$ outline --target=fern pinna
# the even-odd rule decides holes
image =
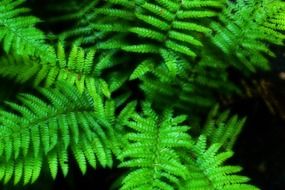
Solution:
[[[3,82],[14,86],[0,93],[0,179],[4,186],[23,187],[33,188],[40,175],[47,169],[54,181],[60,173],[67,177],[74,159],[83,175],[87,172],[88,167],[119,169],[122,173],[114,182],[113,189],[164,190],[206,190],[210,189],[217,190],[254,190],[259,188],[249,184],[249,178],[238,174],[242,169],[238,166],[232,166],[225,162],[233,156],[234,146],[246,120],[230,112],[229,104],[234,98],[244,94],[241,83],[230,75],[233,73],[246,79],[260,69],[270,69],[269,60],[275,56],[272,45],[283,46],[285,22],[284,2],[280,0],[239,0],[235,1],[215,0],[112,0],[105,1],[92,0],[46,0],[42,1],[0,0],[0,40],[2,49],[0,57],[0,77]]]

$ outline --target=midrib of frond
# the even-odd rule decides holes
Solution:
[[[178,13],[181,11],[184,11],[184,6],[183,8],[184,2],[186,0],[178,0],[180,1],[176,2],[178,6],[177,7],[177,8],[174,13],[173,11],[172,14],[174,15],[172,19],[167,19],[166,21],[169,26],[168,27],[166,30],[162,29],[159,29],[159,33],[163,35],[165,37],[161,40],[157,40],[165,45],[163,46],[165,47],[158,47],[159,49],[167,47],[165,48],[169,49],[168,48],[166,43],[170,41],[174,41],[175,43],[176,39],[170,37],[170,32],[177,31],[173,26],[175,22],[179,21],[178,17]],[[178,45],[179,44],[183,46],[188,47],[190,48],[187,50],[194,56],[195,56],[195,52],[193,52],[193,49],[189,47],[189,45],[190,44],[185,45],[185,42],[179,41]],[[179,33],[183,34],[187,35],[193,38],[193,40],[199,41],[199,39],[197,39],[188,33],[186,34],[184,32],[184,30],[179,30]],[[190,22],[188,18],[188,22]],[[155,32],[157,29],[156,27]],[[146,1],[145,3],[147,3]],[[197,25],[199,25],[198,23]]]
[[[167,40],[171,39],[169,37],[169,32],[172,31],[173,27],[173,23],[176,21],[178,12],[181,10],[182,10],[183,6],[182,7],[183,3],[184,0],[179,0],[178,4],[179,3],[178,9],[177,9],[173,18],[170,22],[169,27],[168,31],[167,29],[166,38],[164,40],[164,44]]]
[[[154,171],[152,175],[152,180],[150,181],[155,182],[155,180],[159,179],[160,176],[156,174],[160,173],[160,169],[157,166],[161,163],[159,162],[160,160],[160,150],[161,152],[160,141],[161,136],[160,133],[160,129],[158,128],[161,128],[157,126],[155,130],[155,133],[154,148],[155,146],[154,150],[155,154],[154,158],[152,162],[153,164],[153,168],[152,170]],[[151,185],[152,188],[150,189],[155,189],[156,187],[153,182]]]
[[[195,158],[192,158],[196,160],[192,163],[195,163],[195,167],[199,170],[202,175],[203,173],[204,178],[202,178],[208,182],[207,185],[208,183],[207,189],[212,190],[220,190],[216,188],[215,189],[215,185],[210,179],[208,174],[207,176],[207,172],[206,174],[205,169],[204,170],[198,162],[197,164],[197,160],[199,156],[193,153],[195,155],[191,155]]]
[[[69,76],[76,75],[78,80],[80,80],[83,76],[85,79],[86,80],[91,80],[97,77],[96,76],[92,75],[91,71],[90,73],[84,72],[77,72],[74,70],[67,67],[61,67],[57,66],[49,65],[50,68],[56,68],[58,71],[59,72],[63,71],[69,74]],[[41,65],[44,66],[44,64]]]
[[[180,0],[177,2],[179,5],[175,13],[173,13],[174,15],[173,19],[169,20],[167,20],[167,22],[169,26],[169,28],[165,31],[163,31],[165,38],[160,42],[164,43],[168,40],[170,39],[169,36],[169,32],[172,31],[173,27],[173,23],[176,21],[177,17],[177,13],[181,10],[182,10],[183,0]],[[147,2],[148,1],[144,2],[147,3]]]

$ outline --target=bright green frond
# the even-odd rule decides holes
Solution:
[[[10,56],[6,56],[1,58],[0,65],[0,75],[17,79],[15,80],[21,83],[32,80],[35,86],[37,86],[43,83],[46,87],[50,87],[58,81],[66,81],[71,84],[77,87],[77,88],[81,94],[86,90],[91,94],[95,91],[101,93],[103,93],[106,97],[110,97],[112,90],[116,90],[110,88],[108,83],[104,80],[99,78],[103,70],[110,67],[114,64],[112,57],[113,53],[102,55],[97,59],[95,57],[96,50],[83,51],[83,48],[74,45],[70,52],[67,56],[63,45],[59,42],[57,49],[57,62],[47,62],[40,60],[34,60],[28,57]]]
[[[112,157],[113,150],[119,152],[120,147],[114,147],[120,141],[112,130],[117,130],[121,129],[120,125],[124,123],[130,116],[123,116],[121,112],[118,122],[115,119],[115,104],[110,101],[104,102],[98,94],[95,98],[86,93],[80,93],[75,88],[61,82],[55,89],[40,89],[40,91],[47,101],[28,94],[20,94],[19,97],[21,104],[7,102],[7,106],[9,106],[14,113],[9,111],[1,110],[0,115],[1,130],[0,137],[0,155],[1,159],[0,166],[3,171],[4,182],[8,182],[13,175],[15,178],[14,182],[18,183],[20,179],[24,179],[24,183],[34,182],[39,175],[44,157],[46,156],[52,177],[55,178],[60,168],[65,176],[68,171],[68,153],[70,147],[82,173],[86,173],[87,164],[96,167],[97,163],[105,167],[111,167],[113,162]],[[132,108],[127,113],[132,116]]]
[[[192,57],[197,56],[192,47],[198,46],[202,46],[201,40],[197,37],[197,33],[206,33],[210,32],[210,29],[204,26],[203,23],[198,23],[196,19],[201,18],[216,16],[216,12],[207,9],[222,7],[223,1],[157,1],[153,2],[145,0],[136,2],[136,10],[135,14],[136,18],[140,22],[130,27],[129,31],[146,40],[150,39],[158,42],[157,49],[163,48],[164,47],[177,53],[180,55],[184,55]],[[137,44],[136,46],[141,46],[141,44]],[[135,51],[139,53],[144,51]],[[151,42],[152,44],[156,44],[155,42]],[[130,50],[127,47],[126,51]]]
[[[237,189],[256,190],[260,189],[252,185],[246,184],[249,180],[247,177],[236,174],[242,169],[238,166],[232,166],[224,165],[224,162],[230,158],[234,154],[230,151],[223,152],[218,154],[221,144],[218,143],[212,144],[208,149],[206,139],[204,136],[200,136],[195,145],[191,148],[191,152],[189,155],[183,154],[185,159],[185,163],[187,166],[189,174],[185,180],[178,187],[178,189],[185,190],[193,189],[198,190],[212,190]]]
[[[45,36],[42,31],[41,31],[34,26],[39,22],[39,19],[33,16],[26,16],[26,13],[29,13],[29,9],[20,7],[25,1],[23,0],[2,0],[0,4],[0,40],[3,44],[3,49],[8,53],[13,52],[19,55],[27,55],[40,57],[47,61],[55,61],[55,56],[54,49],[49,45],[45,44]]]
[[[130,168],[130,172],[123,180],[123,185],[121,189],[174,189],[174,185],[181,179],[187,177],[187,169],[182,165],[178,150],[182,148],[189,148],[191,145],[190,137],[187,133],[188,127],[180,125],[186,118],[181,116],[175,117],[172,116],[172,112],[167,111],[161,116],[157,115],[149,106],[144,106],[144,115],[134,115],[128,125],[128,127],[133,130],[125,135],[129,142],[119,157],[123,160],[120,166]]]

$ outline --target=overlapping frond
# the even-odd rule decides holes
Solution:
[[[68,41],[78,41],[82,44],[86,44],[90,47],[95,47],[101,50],[111,49],[116,50],[123,50],[127,52],[144,53],[152,53],[159,54],[161,60],[157,59],[153,60],[147,60],[154,62],[156,66],[161,62],[165,65],[165,69],[173,76],[178,75],[181,69],[180,62],[181,57],[192,58],[196,56],[196,52],[202,49],[202,40],[211,30],[208,26],[208,18],[215,16],[224,5],[224,0],[202,1],[197,0],[179,1],[167,1],[163,0],[155,1],[150,1],[146,0],[140,1],[114,0],[104,2],[94,1],[91,4],[85,1],[81,2],[76,2],[78,5],[78,11],[72,12],[54,20],[63,21],[73,20],[78,23],[69,30],[59,35],[59,37]],[[142,61],[135,59],[138,63],[132,78],[137,78],[134,76],[138,69],[146,71],[145,64],[147,57]]]
[[[285,4],[284,2],[277,0],[272,1],[270,0],[253,0],[249,1],[241,0],[234,2],[229,2],[228,6],[220,16],[220,22],[214,22],[210,24],[215,33],[215,34],[212,38],[212,42],[224,52],[229,58],[234,66],[241,69],[246,70],[254,71],[258,68],[265,69],[269,68],[268,56],[274,56],[274,54],[269,48],[268,44],[278,45],[282,45],[285,38],[284,32],[285,26],[284,18]],[[235,59],[239,60],[238,63]]]
[[[20,104],[9,102],[5,103],[12,109],[10,111],[0,110],[0,125],[1,129],[0,138],[0,168],[1,174],[0,179],[6,182],[14,178],[14,183],[18,183],[22,178],[24,183],[33,182],[37,179],[44,161],[48,163],[52,177],[55,178],[60,169],[65,176],[68,171],[68,154],[71,150],[72,154],[77,162],[81,171],[85,174],[88,164],[95,168],[97,163],[105,167],[112,167],[112,152],[116,153],[120,152],[119,142],[114,131],[120,128],[118,125],[123,124],[132,113],[133,105],[126,107],[116,119],[115,114],[115,104],[112,100],[104,101],[98,94],[91,96],[86,93],[81,94],[75,88],[61,82],[55,89],[39,89],[44,98],[39,98],[35,96],[27,94],[20,94],[18,97]]]
[[[109,75],[105,80],[101,77],[103,70],[117,63],[112,59],[113,53],[111,52],[100,55],[96,60],[95,58],[96,50],[83,51],[84,49],[76,45],[73,46],[68,56],[66,56],[66,51],[60,42],[57,49],[57,62],[47,62],[43,60],[31,59],[30,57],[16,56],[14,55],[2,57],[0,61],[0,75],[11,78],[15,78],[17,82],[33,81],[34,86],[37,86],[43,83],[47,87],[48,87],[54,84],[58,81],[65,81],[77,87],[81,93],[85,90],[92,94],[94,90],[101,93],[110,98],[110,93],[120,87],[127,78],[124,76]],[[107,85],[106,79],[108,83]]]
[[[147,77],[143,79],[143,82],[140,87],[143,91],[148,99],[150,101],[159,106],[167,105],[175,108],[179,110],[191,111],[191,105],[197,109],[202,108],[207,108],[212,106],[215,102],[216,98],[212,92],[205,88],[203,89],[199,88],[202,86],[195,84],[191,83],[190,81],[186,80],[180,78],[175,80],[177,82],[175,83],[172,81],[166,82],[162,82],[154,78]]]
[[[39,19],[33,16],[27,16],[27,13],[29,13],[29,9],[21,6],[25,1],[23,0],[2,0],[0,3],[0,41],[3,42],[3,49],[8,53],[12,52],[21,55],[27,55],[40,57],[45,60],[50,61],[55,61],[55,56],[53,48],[45,43],[45,36],[42,31],[41,31],[34,26],[39,22]]]
[[[145,63],[148,70],[146,70],[141,67],[134,72],[130,77],[139,76],[142,82],[140,86],[148,100],[159,106],[167,105],[172,106],[177,110],[183,110],[193,116],[193,107],[197,110],[201,108],[209,108],[215,104],[215,102],[221,98],[216,95],[221,93],[222,91],[225,96],[241,93],[236,84],[230,81],[226,69],[222,63],[215,59],[215,65],[210,66],[213,62],[205,57],[196,66],[189,66],[185,60],[178,60],[179,64],[179,75],[175,77],[168,72],[162,65],[153,70],[153,63],[146,61]],[[149,75],[142,75],[145,71]]]
[[[129,142],[120,156],[123,160],[120,166],[130,168],[130,173],[125,176],[123,180],[121,189],[161,189],[166,190],[175,189],[175,185],[179,180],[187,176],[187,171],[184,165],[181,163],[178,151],[180,149],[188,148],[191,144],[190,136],[187,133],[188,127],[180,124],[185,120],[185,116],[173,117],[171,112],[167,111],[161,116],[158,115],[147,106],[144,106],[144,115],[137,114],[133,116],[131,121],[129,122],[128,127],[133,130],[125,135]]]

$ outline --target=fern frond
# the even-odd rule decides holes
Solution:
[[[211,26],[215,34],[212,38],[212,42],[224,52],[232,61],[235,67],[245,70],[254,71],[259,68],[264,69],[269,69],[268,57],[275,55],[269,48],[268,44],[278,45],[282,45],[285,38],[284,31],[284,18],[285,3],[278,0],[271,1],[265,0],[259,1],[253,0],[247,1],[241,0],[236,2],[229,2],[228,6],[220,17],[220,23],[212,22]],[[239,62],[235,61],[234,58],[240,61]]]
[[[204,136],[200,136],[195,145],[191,147],[191,156],[184,156],[187,167],[189,171],[189,176],[188,174],[187,179],[178,186],[178,189],[185,190],[193,189],[198,190],[236,190],[240,189],[245,190],[256,190],[260,189],[252,185],[247,184],[249,178],[242,176],[236,174],[241,171],[241,167],[237,166],[233,166],[223,165],[226,160],[230,158],[234,154],[230,151],[222,152],[223,153],[218,153],[221,144],[217,143],[211,145],[208,149],[206,139]]]
[[[144,106],[144,115],[139,115],[137,114],[132,117],[132,121],[128,122],[128,127],[133,130],[133,131],[126,134],[126,138],[130,141],[129,142],[123,151],[120,157],[123,160],[119,167],[126,167],[131,169],[130,173],[123,179],[123,185],[121,189],[174,189],[173,186],[180,178],[185,178],[187,174],[187,170],[182,164],[177,150],[183,148],[188,148],[191,144],[190,136],[186,132],[189,128],[180,124],[185,120],[184,116],[173,117],[170,111],[165,112],[163,116],[159,116],[148,106]]]
[[[140,76],[141,82],[140,87],[149,101],[153,102],[156,106],[163,107],[166,105],[171,106],[177,110],[182,110],[188,112],[191,116],[195,115],[192,108],[195,107],[195,112],[199,110],[205,112],[205,108],[210,109],[219,99],[218,94],[227,95],[239,94],[240,91],[236,84],[232,83],[229,79],[226,69],[223,64],[214,66],[212,63],[219,63],[218,60],[211,62],[211,60],[203,60],[193,67],[187,67],[187,62],[183,60],[172,58],[170,63],[169,68],[173,70],[175,69],[178,74],[177,76],[171,74],[169,69],[165,69],[166,65],[161,65],[149,71],[144,75]],[[177,64],[172,65],[173,61]],[[137,68],[142,69],[142,66]]]
[[[5,103],[11,108],[11,111],[0,110],[0,117],[1,128],[0,139],[0,169],[6,183],[14,176],[14,182],[18,183],[20,179],[24,179],[24,183],[33,182],[38,178],[43,162],[43,157],[47,158],[52,177],[56,177],[58,170],[62,170],[63,174],[66,175],[68,171],[68,154],[70,148],[78,164],[81,171],[86,173],[87,164],[96,167],[97,162],[104,167],[111,167],[113,161],[112,152],[119,153],[121,147],[118,145],[120,141],[114,131],[120,129],[120,125],[124,123],[132,114],[132,106],[128,108],[128,116],[121,116],[117,123],[115,119],[115,104],[110,100],[105,102],[98,94],[91,97],[88,93],[80,93],[75,88],[65,83],[61,83],[54,89],[39,89],[46,100],[27,94],[20,94],[18,98],[22,104],[9,102]]]
[[[223,3],[222,1],[157,1],[153,2],[144,0],[145,1],[138,1],[136,5],[136,10],[135,14],[136,20],[140,22],[130,27],[129,32],[134,33],[142,39],[154,41],[149,41],[149,46],[158,43],[157,49],[163,48],[179,54],[195,57],[196,55],[192,46],[202,46],[202,43],[195,32],[205,33],[209,33],[210,29],[197,22],[197,18],[203,18],[215,16],[217,14],[210,8],[222,7]],[[135,52],[130,47],[140,46],[140,44],[122,47],[125,50]]]
[[[29,11],[30,10],[21,6],[26,1],[22,0],[2,0],[0,4],[0,41],[3,42],[3,46],[4,50],[8,53],[13,52],[19,55],[25,55],[41,57],[43,59],[47,61],[55,61],[55,56],[54,49],[49,45],[45,43],[45,34],[34,26],[39,22],[39,19],[33,16],[26,16]]]
[[[158,78],[144,77],[143,82],[140,86],[145,94],[149,101],[153,102],[157,106],[167,105],[175,108],[179,110],[187,111],[191,111],[191,106],[193,106],[197,109],[202,108],[207,108],[212,106],[215,102],[215,97],[211,91],[206,91],[206,89],[201,89],[200,85],[193,84],[188,81],[177,79],[175,84],[170,80],[163,82],[156,79]]]
[[[212,31],[208,26],[207,18],[215,16],[224,4],[223,0],[211,1],[157,1],[153,2],[145,0],[141,1],[128,1],[124,0],[118,1],[114,0],[101,3],[97,1],[92,1],[92,3],[79,3],[78,7],[83,6],[75,13],[71,13],[70,16],[65,15],[63,20],[67,19],[77,20],[78,22],[76,26],[60,34],[60,38],[73,41],[77,41],[90,47],[95,47],[100,50],[112,49],[121,50],[128,52],[150,54],[159,54],[162,60],[166,62],[166,69],[170,69],[170,73],[174,76],[179,74],[174,68],[179,66],[176,62],[177,58],[184,57],[192,58],[196,56],[197,49],[201,49],[203,35]],[[134,38],[137,43],[129,42],[129,40]],[[116,20],[121,23],[118,26]],[[141,67],[139,63],[137,67]],[[204,18],[202,22],[201,18]]]
[[[116,64],[112,59],[113,53],[103,54],[96,59],[94,58],[97,50],[84,51],[83,48],[73,45],[68,57],[63,46],[60,42],[57,49],[57,62],[47,62],[40,60],[33,60],[28,57],[10,56],[6,56],[1,59],[0,75],[11,78],[15,78],[17,82],[23,83],[32,80],[34,85],[37,86],[43,83],[45,87],[50,87],[58,81],[65,81],[77,87],[81,93],[86,90],[92,94],[94,90],[99,93],[103,93],[106,97],[110,97],[111,92],[119,87],[127,80],[126,76],[118,87],[109,87],[109,84],[114,86],[113,82],[108,84],[104,79],[100,78],[103,70]],[[107,80],[109,80],[107,76]]]
[[[137,67],[132,73],[130,77],[130,80],[134,80],[135,79],[140,78],[147,73],[153,71],[154,68],[153,61],[149,60],[146,60],[143,62],[138,66]]]
[[[59,39],[67,41],[76,42],[93,47],[105,49],[120,48],[123,44],[122,40],[120,40],[118,33],[123,33],[127,31],[128,25],[123,21],[127,21],[133,18],[133,11],[125,10],[123,9],[127,7],[121,3],[108,1],[103,3],[97,0],[91,2],[89,1],[71,1],[67,3],[63,3],[62,7],[68,6],[73,8],[66,10],[58,10],[55,12],[60,12],[59,16],[49,19],[49,22],[56,24],[66,23],[70,22],[72,25],[72,27],[63,31],[63,32],[58,35]],[[111,3],[117,7],[111,7],[110,3]],[[120,23],[114,21],[116,20],[120,20]],[[109,36],[114,33],[116,35]]]
[[[185,73],[189,68],[188,62],[184,59],[183,59],[178,56],[172,51],[168,51],[164,49],[160,49],[160,53],[163,59],[160,65],[157,65],[156,61],[153,59],[146,59],[139,64],[134,70],[130,77],[131,80],[138,78],[142,80],[144,79],[146,74],[150,74],[150,73],[154,75],[162,82],[171,81],[175,80],[175,77],[178,77],[184,75],[185,77]]]
[[[218,115],[219,107],[215,106],[211,111],[208,116],[207,120],[203,128],[202,133],[204,135],[205,135],[211,144],[220,143],[224,149],[225,150],[232,150],[233,145],[234,145],[241,130],[246,120],[247,119],[243,118],[239,119],[237,115],[231,116],[229,111],[225,111],[219,114]]]

